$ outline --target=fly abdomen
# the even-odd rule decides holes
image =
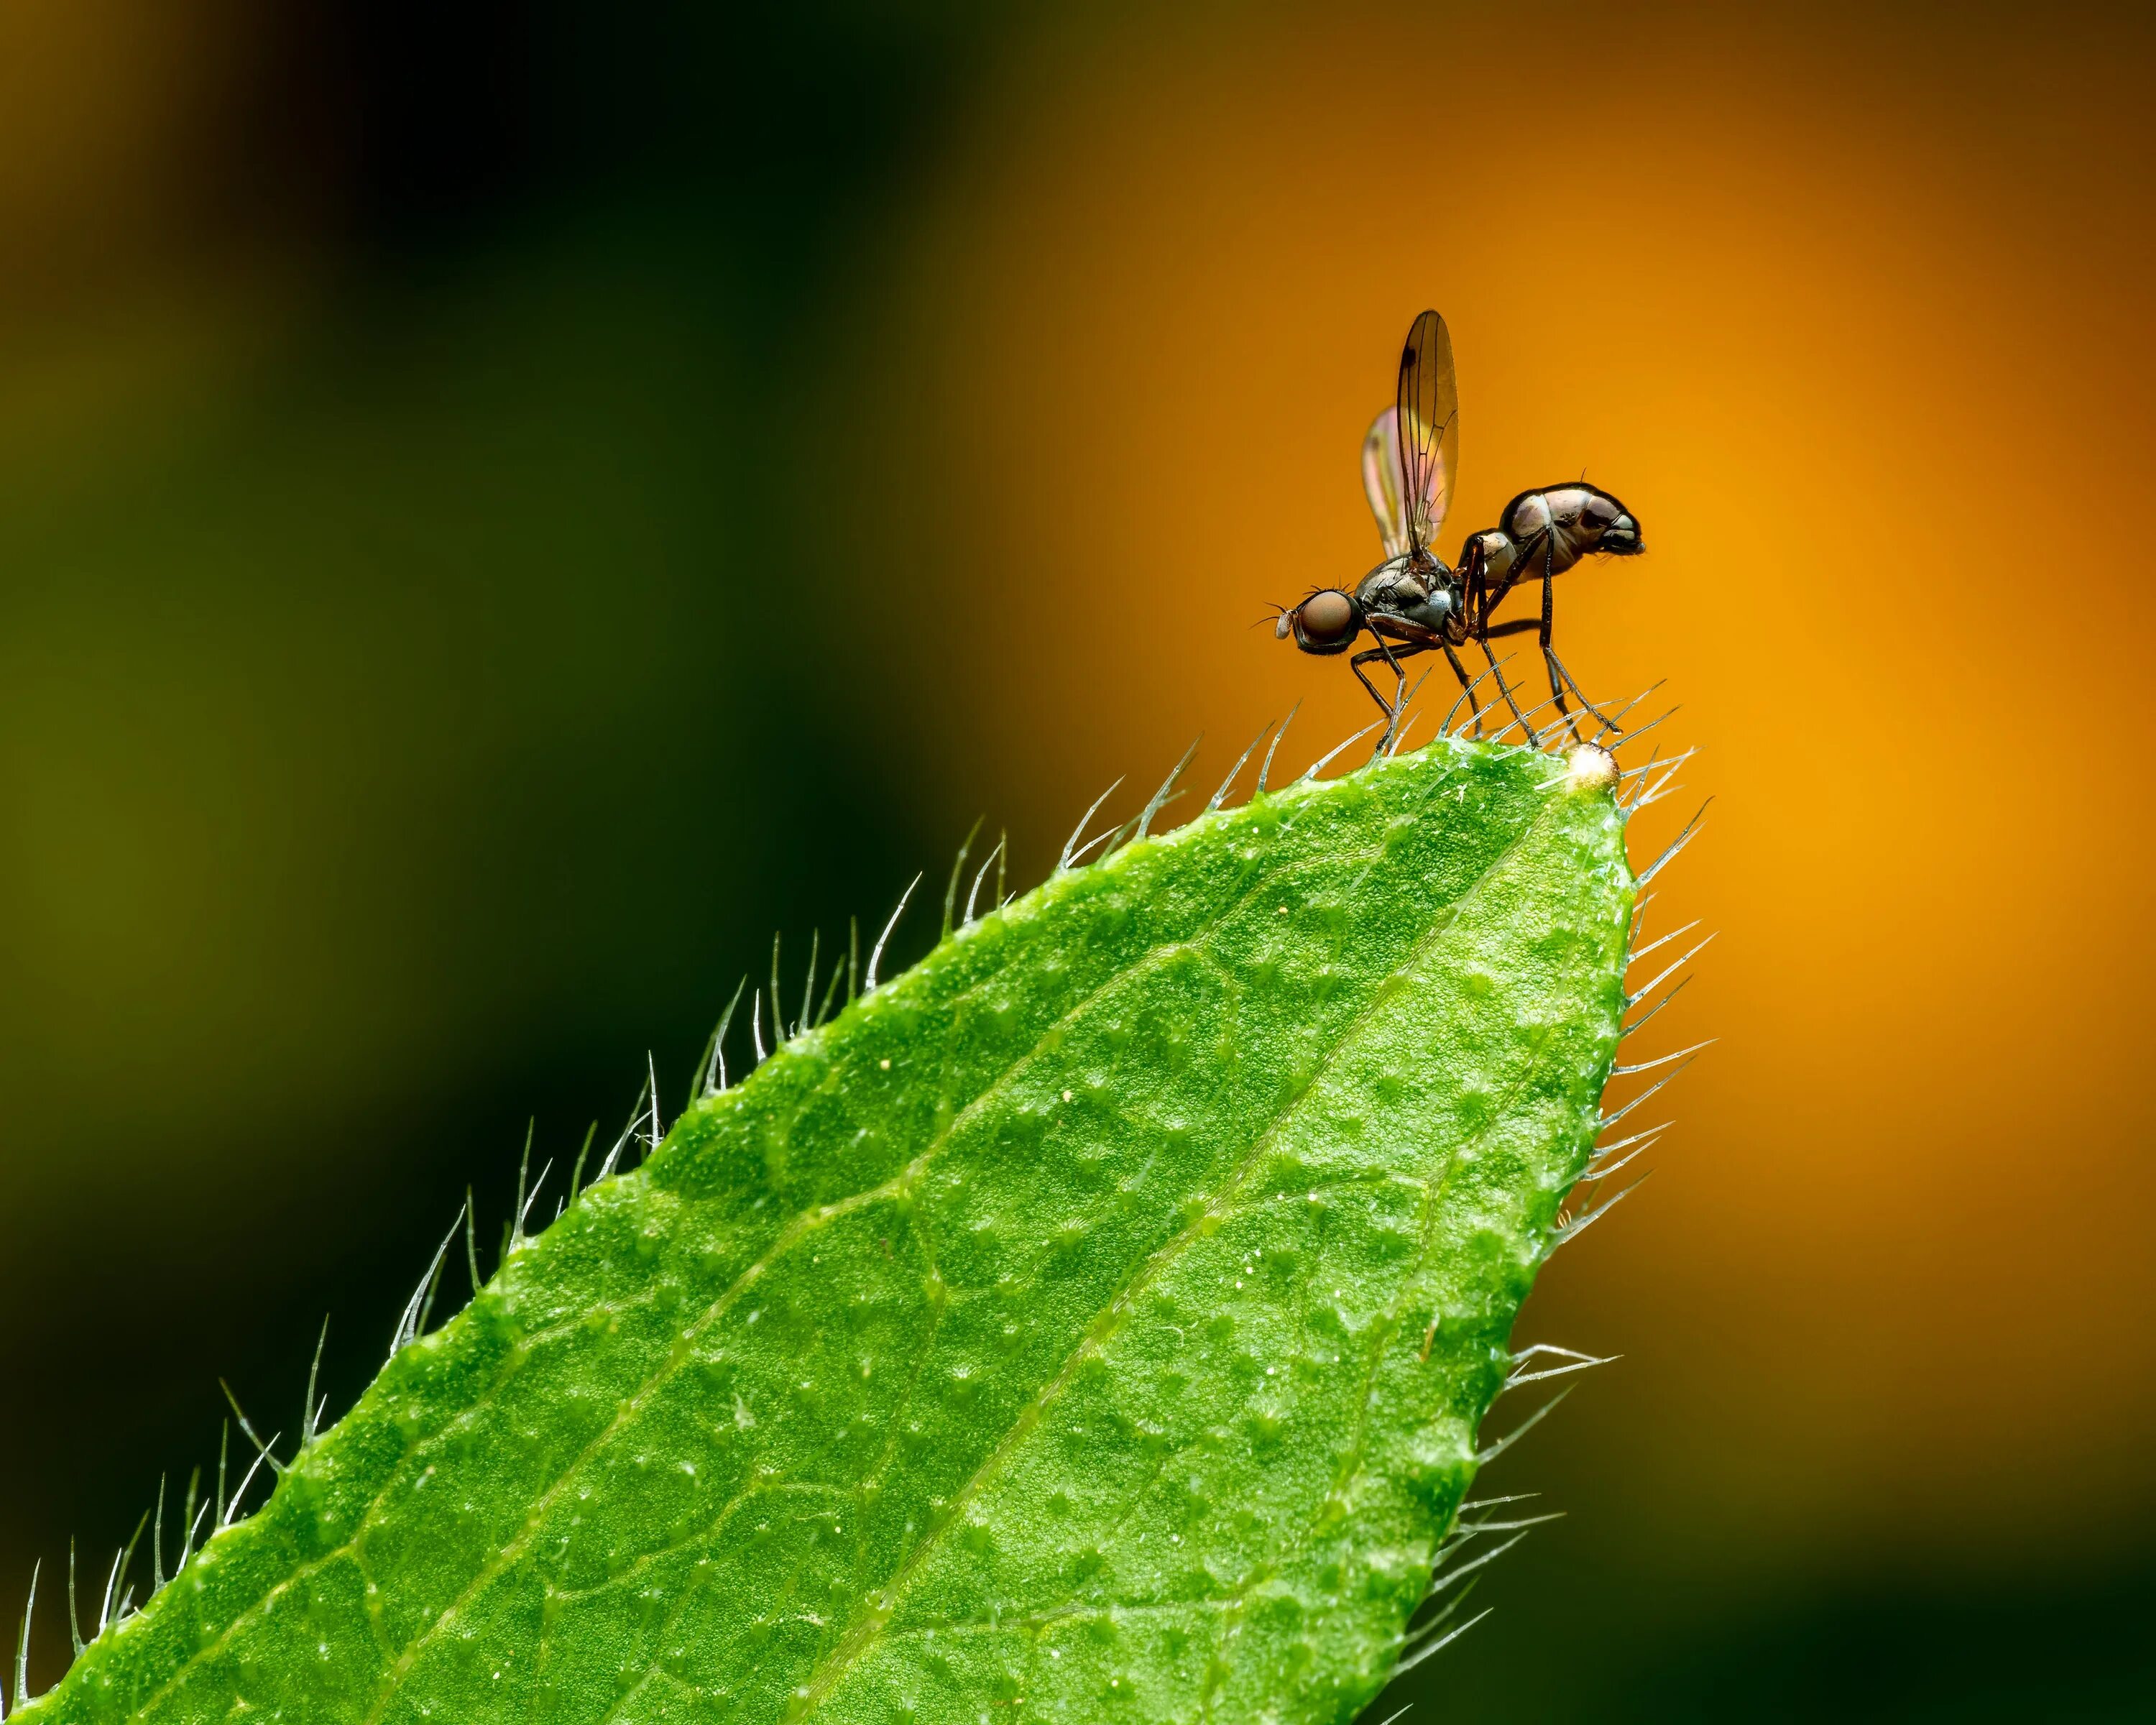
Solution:
[[[1489,530],[1474,536],[1468,542],[1469,553],[1479,547],[1482,558],[1481,567],[1487,578],[1502,583],[1510,572],[1517,555],[1517,545],[1502,531]],[[1463,567],[1467,562],[1467,553],[1463,552]]]

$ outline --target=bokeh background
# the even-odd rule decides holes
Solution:
[[[213,1455],[223,1375],[269,1428],[292,1426],[321,1314],[333,1409],[362,1387],[468,1183],[499,1224],[529,1117],[543,1158],[627,1112],[650,1052],[672,1109],[734,978],[887,906],[984,811],[1033,879],[1081,809],[1118,773],[1149,784],[1201,730],[1200,781],[1298,697],[1295,768],[1365,720],[1353,681],[1252,624],[1374,558],[1355,455],[1412,314],[1440,305],[1459,347],[1466,459],[1452,542],[1517,490],[1587,471],[1642,516],[1650,555],[1567,578],[1558,610],[1568,663],[1613,697],[1666,677],[1690,792],[1639,820],[1644,857],[1711,791],[1706,834],[1659,883],[1646,937],[1697,917],[1722,935],[1642,1052],[1721,1038],[1676,1086],[1653,1181],[1551,1268],[1522,1333],[1621,1356],[1488,1476],[1566,1510],[1482,1584],[1497,1615],[1417,1677],[1418,1717],[1468,1720],[2143,1718],[2156,1712],[2156,1271],[2147,1219],[2152,630],[2152,39],[2145,13],[2076,8],[1497,4],[1026,8],[800,3],[752,20],[689,4],[26,0],[0,10],[0,1623],[16,1620],[32,1561],[111,1552],[170,1471]],[[60,1667],[59,1615],[41,1610],[34,1679]]]

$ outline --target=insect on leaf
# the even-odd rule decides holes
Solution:
[[[463,1314],[401,1349],[351,1413],[291,1462],[261,1512],[214,1537],[146,1607],[100,1637],[27,1720],[418,1722],[825,1721],[871,1725],[1009,1719],[1339,1722],[1384,1683],[1472,1474],[1481,1418],[1508,1372],[1507,1334],[1590,1147],[1617,1039],[1631,886],[1614,800],[1538,753],[1449,740],[1337,781],[1300,783],[1068,871],[946,938],[925,962],[794,1039],[744,1082],[690,1109],[642,1167],[597,1183],[526,1243]]]

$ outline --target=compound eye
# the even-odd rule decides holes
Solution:
[[[1597,528],[1605,528],[1614,521],[1620,511],[1618,506],[1610,500],[1598,496],[1590,496],[1584,504],[1582,513],[1585,521]]]
[[[1353,605],[1346,593],[1333,589],[1316,593],[1298,607],[1296,614],[1301,634],[1308,641],[1327,645],[1348,635],[1356,627]]]

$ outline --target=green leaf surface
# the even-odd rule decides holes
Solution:
[[[1051,877],[685,1114],[643,1167],[588,1189],[454,1319],[398,1352],[351,1414],[293,1463],[259,1512],[218,1535],[147,1605],[99,1638],[26,1720],[365,1722],[838,1721],[1345,1720],[1385,1681],[1473,1474],[1479,1425],[1509,1366],[1508,1332],[1590,1148],[1619,1033],[1632,880],[1609,789],[1539,752],[1449,740],[1337,781],[1301,783]]]

